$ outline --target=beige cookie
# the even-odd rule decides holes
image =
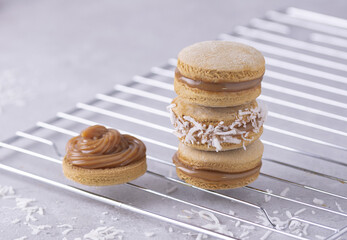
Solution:
[[[216,153],[197,150],[180,143],[179,148],[173,158],[173,162],[175,163],[177,175],[183,180],[195,186],[206,189],[224,189],[242,187],[256,180],[260,172],[261,164],[261,158],[264,150],[264,146],[259,139],[247,147],[247,151],[240,149]]]
[[[146,147],[142,141],[132,136],[120,133],[114,129],[108,129],[99,125],[95,125],[83,130],[80,135],[74,137],[69,140],[66,146],[66,154],[63,161],[63,172],[66,177],[81,184],[93,186],[100,186],[120,184],[133,180],[141,176],[145,173],[147,168],[146,159]]]
[[[177,66],[175,74],[174,87],[177,94],[191,102],[201,105],[215,107],[224,107],[240,105],[252,101],[261,94],[261,82],[265,69],[265,61],[263,56],[259,51],[252,47],[240,43],[225,41],[207,41],[194,44],[185,48],[179,53]]]
[[[263,123],[266,117],[266,110],[264,106],[259,104],[254,100],[249,103],[239,106],[234,107],[216,108],[206,107],[194,104],[180,97],[174,99],[169,107],[171,115],[171,121],[175,129],[175,134],[184,144],[193,148],[208,151],[223,151],[240,148],[247,146],[256,140],[261,136],[263,129]]]
[[[121,184],[131,181],[141,176],[145,173],[147,169],[146,158],[121,167],[100,169],[87,169],[80,167],[75,166],[65,159],[64,158],[63,165],[63,172],[65,176],[69,179],[82,184],[92,186],[101,186]]]

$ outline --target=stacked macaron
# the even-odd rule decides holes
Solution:
[[[248,184],[256,179],[259,175],[264,147],[259,138],[263,130],[263,123],[266,117],[266,110],[255,99],[261,94],[261,83],[265,68],[265,61],[263,55],[252,47],[240,43],[220,41],[208,41],[194,44],[185,48],[179,53],[174,82],[174,87],[178,97],[174,99],[169,107],[171,114],[171,121],[175,129],[175,133],[180,141],[179,148],[173,158],[178,176],[185,181],[196,186],[207,189],[224,189],[240,187]]]

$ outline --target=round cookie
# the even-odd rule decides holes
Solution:
[[[114,129],[108,129],[99,125],[95,125],[83,130],[79,136],[74,137],[69,140],[66,146],[66,154],[63,161],[63,172],[66,177],[81,184],[93,186],[100,186],[120,184],[133,180],[143,175],[147,171],[146,156],[146,148],[142,141],[130,135],[123,135]]]
[[[177,66],[175,74],[174,89],[178,95],[193,103],[205,106],[216,107],[227,107],[240,105],[251,101],[257,98],[261,92],[261,82],[265,69],[265,61],[263,56],[259,51],[252,47],[240,43],[225,41],[207,41],[194,44],[185,48],[179,53]]]
[[[196,149],[207,151],[223,151],[245,147],[256,140],[261,136],[263,129],[263,123],[266,117],[266,109],[254,100],[246,104],[234,107],[216,108],[206,107],[190,103],[181,97],[177,97],[172,102],[169,108],[171,115],[171,121],[175,129],[175,135],[186,145]]]
[[[225,189],[241,187],[246,185],[256,180],[260,172],[261,164],[261,158],[264,150],[264,146],[259,139],[247,147],[247,151],[240,149],[231,151],[217,152],[219,153],[202,151],[197,150],[180,143],[178,150],[174,156],[173,161],[176,166],[176,171],[179,178],[195,186],[206,189]]]
[[[95,169],[87,169],[79,167],[73,165],[64,158],[63,165],[63,171],[65,176],[69,179],[82,184],[92,186],[103,186],[121,184],[131,181],[141,176],[145,173],[147,169],[146,158],[143,159],[125,166],[115,168]]]

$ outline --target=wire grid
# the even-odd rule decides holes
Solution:
[[[89,103],[79,103],[69,112],[59,112],[50,121],[40,122],[26,132],[18,131],[12,138],[0,143],[1,169],[37,180],[77,194],[221,239],[278,239],[342,239],[347,230],[347,144],[347,20],[295,8],[289,8],[284,11],[269,11],[263,19],[252,19],[247,27],[237,26],[231,34],[221,34],[217,39],[237,41],[254,46],[266,56],[267,69],[262,85],[263,91],[259,99],[268,105],[269,113],[262,137],[265,148],[261,173],[257,181],[243,188],[217,191],[204,190],[183,182],[176,177],[171,158],[177,149],[178,141],[173,134],[166,107],[175,96],[173,89],[173,79],[176,59],[170,59],[164,66],[152,68],[147,76],[136,76],[128,85],[117,85],[107,94],[98,94]],[[143,177],[123,185],[98,188],[91,188],[72,183],[64,178],[60,166],[67,140],[88,126],[98,124],[118,129],[123,133],[131,134],[143,140],[147,146],[148,171]],[[190,219],[189,212],[202,210],[210,212],[228,226],[233,235],[205,226],[196,219]],[[241,231],[240,224],[251,231]]]

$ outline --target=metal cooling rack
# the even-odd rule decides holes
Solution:
[[[153,67],[147,76],[136,76],[129,85],[116,85],[108,94],[98,94],[89,103],[79,103],[71,111],[58,113],[52,120],[37,123],[34,127],[24,132],[19,131],[12,138],[0,143],[1,169],[33,179],[89,198],[221,239],[346,239],[347,225],[347,68],[347,20],[295,8],[289,8],[282,12],[270,10],[263,19],[252,19],[247,27],[237,26],[231,34],[221,34],[218,39],[243,42],[259,49],[266,57],[267,69],[262,86],[263,92],[259,99],[267,104],[270,111],[262,139],[265,145],[262,170],[258,180],[246,187],[231,190],[211,191],[197,188],[183,182],[176,177],[171,158],[177,148],[178,142],[172,132],[166,107],[175,95],[172,84],[176,59],[171,59],[163,67]],[[142,177],[125,185],[97,188],[90,188],[75,184],[65,179],[60,166],[66,142],[87,126],[98,123],[118,129],[142,139],[148,147],[148,172]],[[176,213],[185,209],[211,212],[233,232],[233,237],[202,225],[195,219],[184,218]],[[246,226],[249,232],[241,231],[240,224]],[[113,194],[131,191],[132,194]]]

